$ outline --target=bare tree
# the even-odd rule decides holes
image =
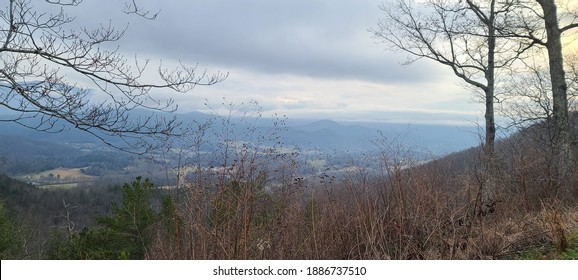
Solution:
[[[377,30],[372,30],[377,38],[381,39],[395,50],[399,50],[409,54],[407,64],[423,58],[431,60],[446,66],[469,87],[482,92],[485,106],[485,136],[484,151],[487,169],[492,173],[495,168],[494,148],[496,129],[494,107],[496,100],[497,70],[508,68],[524,54],[533,44],[528,39],[510,40],[503,35],[503,30],[507,29],[509,20],[513,13],[514,1],[503,1],[491,0],[485,1],[467,0],[463,1],[433,0],[421,1],[417,4],[411,0],[396,0],[392,6],[381,6],[386,18],[379,22]],[[486,200],[493,196],[492,183],[488,182],[484,196]]]
[[[520,38],[531,40],[534,45],[542,46],[547,48],[550,85],[551,89],[552,115],[554,130],[555,168],[557,170],[559,183],[571,176],[575,165],[572,155],[571,148],[573,140],[573,129],[569,121],[568,87],[564,65],[564,59],[562,39],[565,33],[578,29],[578,6],[571,6],[568,1],[546,0],[517,0],[517,18],[511,22],[515,27],[508,36],[512,38]],[[561,12],[558,7],[565,7]]]
[[[114,44],[125,35],[126,28],[118,29],[110,24],[101,24],[93,28],[75,26],[75,17],[68,16],[67,11],[82,4],[82,0],[49,0],[41,1],[19,0],[7,0],[0,11],[0,108],[10,109],[15,115],[0,120],[14,122],[39,130],[57,132],[65,128],[60,121],[64,121],[79,129],[94,135],[106,143],[135,152],[144,152],[151,147],[149,140],[174,133],[178,123],[175,118],[163,118],[161,112],[172,112],[177,109],[172,98],[159,99],[152,96],[152,90],[167,89],[178,92],[188,92],[198,85],[212,85],[225,79],[227,75],[220,73],[208,75],[206,71],[198,71],[196,66],[179,65],[175,68],[167,68],[160,65],[156,71],[156,80],[150,81],[149,60],[127,59]],[[135,14],[146,19],[154,19],[157,14],[141,7],[134,1],[126,1],[122,11],[128,14]],[[157,112],[144,116],[130,115],[138,108],[148,109]],[[111,144],[109,135],[124,140],[123,145]]]
[[[429,0],[417,4],[410,0],[398,0],[391,6],[382,5],[381,9],[385,12],[385,18],[379,22],[377,30],[372,30],[377,38],[381,39],[395,50],[400,50],[410,55],[406,64],[410,63],[423,58],[429,59],[451,68],[455,75],[468,85],[483,92],[485,107],[485,150],[488,155],[493,156],[496,129],[494,117],[494,104],[496,100],[496,70],[509,67],[515,61],[528,49],[530,44],[521,41],[515,42],[504,38],[501,33],[507,23],[512,11],[513,2],[509,1],[501,2],[496,0],[484,1],[467,0],[463,1]]]
[[[547,134],[542,136],[548,141],[550,148],[554,147],[555,138],[553,102],[551,92],[551,80],[548,66],[535,60],[531,63],[527,62],[525,71],[514,72],[504,87],[505,95],[506,100],[501,108],[500,114],[506,117],[510,120],[509,127],[523,128],[541,123],[547,130]],[[564,63],[567,70],[566,77],[566,82],[568,86],[568,102],[569,110],[576,109],[576,99],[578,96],[578,66],[574,56],[567,56]]]
[[[552,103],[555,132],[555,146],[557,151],[556,160],[560,178],[565,178],[570,175],[574,167],[571,150],[571,146],[573,135],[569,120],[568,105],[567,85],[565,76],[562,47],[562,33],[574,28],[578,28],[578,15],[567,25],[560,27],[557,9],[557,5],[555,0],[536,0],[542,8],[544,24],[546,29],[547,41],[542,43],[547,48],[552,92]]]

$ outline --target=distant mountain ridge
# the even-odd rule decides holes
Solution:
[[[399,139],[406,146],[427,151],[433,155],[441,155],[461,150],[478,144],[478,137],[466,130],[474,131],[474,127],[458,127],[438,125],[412,125],[404,124],[359,122],[345,123],[332,120],[311,120],[301,119],[287,125],[278,131],[280,138],[287,146],[298,146],[302,148],[324,152],[337,153],[342,152],[346,153],[368,151],[376,148],[372,141],[380,138]],[[80,154],[83,146],[86,151],[107,150],[107,146],[90,134],[75,129],[67,123],[57,123],[65,130],[57,133],[47,133],[27,128],[12,122],[0,122],[0,158],[13,158],[15,153],[19,153],[23,157],[56,157],[60,155],[67,157]],[[177,120],[194,128],[196,123],[212,122],[211,128],[215,134],[223,129],[223,125],[216,116],[199,112],[176,114]],[[273,125],[271,119],[263,118],[258,121],[250,121],[233,117],[230,122],[234,129],[242,130],[244,126],[257,126],[255,131],[264,133],[271,130]],[[139,110],[136,115],[143,116],[150,115],[151,111]],[[209,141],[218,141],[221,139],[212,139]]]
[[[422,146],[447,146],[440,149],[446,152],[450,152],[473,146],[478,144],[478,137],[471,132],[476,130],[474,126],[458,126],[415,124],[364,122],[339,122],[327,119],[317,120],[300,119],[285,126],[289,132],[284,135],[299,144],[305,144],[309,140],[315,143],[320,143],[323,137],[328,141],[345,142],[331,138],[339,137],[352,140],[362,139],[377,136],[378,130],[391,137],[406,136]],[[63,132],[53,133],[44,133],[27,128],[12,122],[0,122],[0,135],[16,135],[37,140],[43,139],[50,142],[69,143],[73,142],[86,143],[99,143],[98,139],[89,134],[75,129],[72,125],[62,122],[57,123],[56,127],[63,128]],[[202,123],[215,119],[214,115],[197,112],[175,114],[177,120],[186,125],[194,124],[192,122]],[[174,115],[166,113],[158,113],[145,110],[136,110],[133,116],[134,118],[148,116],[154,113],[170,118]],[[264,117],[260,121],[254,123],[268,130],[271,122]],[[242,122],[233,116],[232,124],[237,125]],[[219,126],[219,121],[213,121],[213,126]],[[291,135],[293,133],[298,135]]]

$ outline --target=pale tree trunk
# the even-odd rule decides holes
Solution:
[[[494,22],[495,18],[495,13],[494,8],[495,4],[495,0],[491,4],[491,9],[487,25],[488,27],[488,55],[487,68],[485,72],[485,77],[487,82],[487,86],[485,90],[485,102],[486,110],[485,114],[486,130],[486,135],[485,139],[486,145],[485,154],[490,158],[494,158],[495,134],[496,130],[494,116],[495,72],[495,54],[496,42]]]
[[[574,165],[571,149],[572,135],[569,121],[567,91],[567,87],[563,63],[563,56],[561,40],[562,31],[558,24],[557,8],[554,0],[536,0],[542,8],[544,16],[544,21],[547,34],[547,41],[546,45],[548,53],[549,66],[552,88],[553,113],[555,137],[554,147],[555,151],[555,170],[557,185],[564,184],[566,179],[570,178],[572,174]]]
[[[484,152],[487,177],[484,191],[483,192],[483,200],[487,202],[494,200],[497,192],[497,182],[496,178],[497,174],[497,161],[495,153],[495,136],[496,130],[494,112],[495,84],[495,52],[496,46],[495,25],[495,0],[492,0],[488,20],[486,24],[488,28],[488,39],[487,43],[488,48],[487,52],[488,56],[487,67],[485,74],[487,85],[484,89],[485,95],[485,141]]]

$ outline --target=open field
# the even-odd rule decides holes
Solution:
[[[55,184],[48,184],[40,185],[39,188],[46,189],[68,189],[75,188],[80,184],[78,183],[57,183]]]
[[[99,177],[85,174],[83,173],[84,168],[58,168],[37,173],[33,173],[21,176],[18,178],[20,179],[38,186],[47,188],[54,187],[63,187],[68,188],[77,186],[77,183],[84,182],[90,182],[95,180]]]

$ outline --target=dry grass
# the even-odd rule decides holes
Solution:
[[[533,248],[547,248],[564,251],[568,246],[568,235],[578,230],[578,209],[553,198],[528,201],[522,193],[516,192],[504,185],[500,187],[506,194],[491,207],[479,202],[480,182],[476,175],[442,173],[447,170],[443,163],[433,163],[422,167],[394,172],[392,176],[368,178],[361,170],[353,171],[342,178],[325,181],[315,178],[304,181],[289,181],[273,189],[265,190],[255,177],[222,184],[217,183],[215,188],[206,188],[196,185],[181,190],[178,217],[180,222],[178,232],[159,231],[154,258],[169,259],[487,259],[516,258],[524,251]],[[534,210],[524,209],[529,202]]]
[[[173,229],[159,224],[152,257],[160,259],[506,259],[519,258],[532,249],[561,252],[574,245],[569,240],[578,230],[578,178],[554,178],[546,148],[530,141],[511,140],[500,144],[495,168],[490,172],[479,163],[484,161],[475,150],[419,165],[412,164],[411,152],[397,141],[376,140],[379,150],[372,157],[359,162],[380,160],[381,174],[375,174],[354,164],[355,168],[344,168],[338,177],[321,173],[307,178],[298,177],[300,168],[295,159],[257,151],[235,149],[227,146],[219,153],[227,159],[222,169],[229,173],[198,174],[183,188],[174,191],[178,209],[171,221],[178,221]],[[484,191],[489,188],[494,191],[494,199],[484,198]],[[275,178],[274,184],[269,178]]]

